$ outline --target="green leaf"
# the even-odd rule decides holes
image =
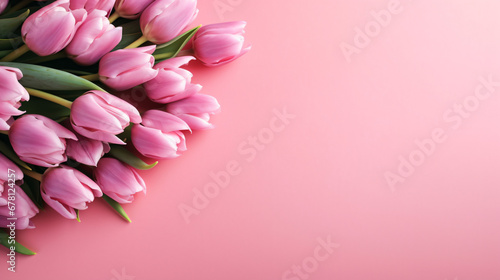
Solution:
[[[15,241],[15,244],[9,244],[9,234],[3,230],[0,230],[0,244],[6,247],[10,250],[11,245],[13,248],[15,245],[15,252],[26,255],[36,255],[36,253],[28,249],[17,241]]]
[[[24,184],[20,186],[23,190],[39,209],[44,209],[44,202],[41,196],[40,187],[40,183],[39,181],[28,176],[24,176]]]
[[[0,39],[0,50],[9,50],[10,53],[12,51],[10,50],[16,49],[22,45],[23,43],[21,36],[9,39]]]
[[[3,50],[5,51],[0,51],[0,58],[2,58],[6,56],[7,55],[13,51],[11,50]]]
[[[108,196],[104,194],[103,197],[106,202],[122,217],[130,223],[132,222],[120,204]]]
[[[25,111],[30,114],[38,114],[43,115],[54,120],[70,116],[70,109],[67,108],[60,105],[47,100],[31,96],[30,101],[26,102],[22,102],[22,107],[21,105],[20,110]]]
[[[155,51],[153,54],[157,62],[170,58],[175,57],[184,47],[194,35],[201,25],[192,29],[180,35],[168,42],[164,44],[157,46]]]
[[[0,152],[3,154],[15,163],[20,166],[26,169],[31,170],[32,170],[26,163],[22,161],[14,151],[11,146],[2,140],[1,142],[0,140]]]
[[[113,51],[127,47],[129,45],[134,42],[142,36],[142,33],[140,32],[136,33],[128,34],[124,34],[122,35],[122,39],[120,42],[113,50]]]
[[[136,156],[131,152],[122,146],[118,145],[109,145],[111,146],[110,155],[122,161],[135,168],[143,170],[147,170],[152,168],[157,165],[158,161],[157,161],[152,164],[148,164]]]
[[[10,18],[4,18],[0,19],[0,38],[6,38],[14,33],[16,30],[24,21],[28,16],[30,12],[31,11],[27,10],[25,12],[17,16]]]
[[[12,62],[0,62],[0,66],[6,66],[18,68],[22,71],[23,77],[20,81],[21,84],[26,87],[42,90],[95,90],[106,91],[90,81],[89,81],[67,72],[51,68],[38,65]]]

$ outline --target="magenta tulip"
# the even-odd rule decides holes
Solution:
[[[110,152],[110,147],[108,143],[97,140],[91,139],[78,134],[74,134],[77,136],[78,140],[76,141],[68,139],[66,153],[68,157],[80,163],[91,166],[96,166],[98,162],[104,154]],[[72,130],[70,123],[69,125],[69,129]]]
[[[212,115],[220,111],[220,106],[216,99],[212,96],[203,94],[196,94],[192,96],[173,103],[167,104],[166,111],[178,117],[187,123],[192,130],[200,130],[209,129],[213,128],[213,124],[209,123],[211,113]]]
[[[142,124],[133,126],[131,132],[131,139],[134,146],[142,155],[150,158],[161,159],[174,158],[179,156],[181,151],[182,152],[186,150],[185,136],[180,130],[189,130],[189,126],[181,119],[173,115],[163,111],[157,110],[149,110],[143,114],[143,119]]]
[[[115,10],[120,16],[124,18],[133,19],[138,18],[141,14],[154,0],[117,0],[115,4]]]
[[[15,164],[2,154],[0,154],[0,170],[4,170],[0,174],[0,206],[7,205],[7,199],[1,194],[8,189],[11,182],[18,185],[22,185],[23,174],[19,168]]]
[[[17,109],[21,106],[20,101],[25,101],[29,100],[29,95],[25,88],[18,82],[23,76],[22,72],[19,69],[15,68],[0,66],[0,130],[8,130],[13,120],[12,116],[17,116],[23,114],[24,112]]]
[[[66,139],[70,139],[77,140],[76,136],[70,131],[58,123],[44,116],[31,114],[25,115],[18,119],[13,123],[9,132],[9,136],[12,147],[21,160],[33,164],[45,167],[54,167],[67,160],[66,153]]]
[[[93,10],[78,30],[70,44],[66,47],[66,51],[74,61],[82,65],[91,65],[99,61],[105,54],[109,53],[112,49],[118,45],[122,38],[122,27],[115,28],[114,25],[110,24],[105,11],[99,10]]]
[[[69,0],[59,0],[42,8],[27,18],[22,27],[21,33],[24,41],[30,50],[41,56],[47,56],[58,52],[65,48],[71,41],[76,31],[86,18],[87,12],[83,9],[71,10]]]
[[[35,228],[34,224],[30,219],[34,217],[39,211],[35,205],[26,194],[19,185],[14,185],[15,195],[15,210],[11,212],[9,205],[0,206],[0,228],[10,228],[12,227],[18,230],[29,229]],[[8,200],[8,192],[4,192],[4,193],[0,195],[0,199]],[[11,219],[16,217],[15,221]],[[16,223],[13,227],[14,222]]]
[[[146,184],[134,168],[114,158],[103,158],[98,164],[95,170],[95,177],[97,182],[105,194],[119,203],[131,203],[134,199],[134,195],[139,192],[143,192],[146,193]]]
[[[0,0],[0,14],[4,11],[7,6],[9,1],[7,0]]]
[[[137,123],[141,123],[141,116],[135,107],[123,100],[117,97],[105,92],[95,90],[90,91],[76,99],[73,103],[71,109],[70,118],[73,129],[78,133],[88,138],[105,142],[117,144],[126,144],[116,136],[124,131],[127,126],[129,126],[130,122]]]
[[[168,103],[182,99],[192,95],[200,91],[202,87],[198,84],[191,84],[192,73],[187,70],[179,68],[180,66],[185,65],[195,58],[191,56],[182,56],[165,60],[155,65],[153,69],[158,69],[158,75],[153,79],[145,83],[144,87],[149,98],[153,101],[159,103]]]
[[[76,219],[77,217],[75,209],[80,210],[84,210],[88,208],[87,203],[91,203],[95,197],[102,197],[102,191],[96,183],[78,170],[64,165],[59,166],[61,167],[50,168],[43,174],[40,186],[41,196],[46,203],[57,212],[67,219]]]
[[[154,67],[155,60],[152,54],[155,50],[156,46],[155,45],[130,49],[122,49],[106,54],[101,60],[99,66],[99,75],[102,82],[108,86],[116,90],[121,91],[129,89],[139,85],[152,79],[158,74],[158,70],[152,68]]]
[[[196,8],[197,2],[196,0],[156,0],[144,10],[140,18],[140,25],[144,36],[150,41],[156,44],[160,44],[168,42],[180,34],[194,20],[199,10]]]
[[[89,13],[97,9],[97,10],[101,10],[105,12],[108,17],[115,3],[115,0],[70,0],[70,8],[73,10],[80,9],[84,9]]]
[[[199,60],[207,66],[217,66],[225,64],[234,60],[249,51],[251,47],[244,47],[244,28],[247,22],[241,21],[237,21],[235,22],[229,22],[207,25],[200,28],[195,35],[193,41],[193,47],[195,55]]]

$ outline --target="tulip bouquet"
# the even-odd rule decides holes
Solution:
[[[185,133],[212,128],[209,117],[220,110],[220,106],[213,96],[201,93],[202,86],[191,83],[192,73],[183,67],[195,59],[209,67],[222,65],[234,60],[248,51],[251,47],[245,45],[243,37],[245,22],[228,22],[188,28],[198,14],[197,0],[100,0],[12,1],[0,0],[0,229],[0,243],[19,253],[34,254],[29,250],[11,239],[17,230],[35,228],[31,219],[45,207],[50,207],[65,218],[80,220],[78,211],[85,210],[94,199],[101,197],[126,220],[130,220],[120,204],[133,202],[135,193],[146,192],[146,186],[136,169],[150,169],[158,163],[148,164],[149,160],[170,159],[177,157],[186,150]],[[147,101],[137,97],[142,94]]]

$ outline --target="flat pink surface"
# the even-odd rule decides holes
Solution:
[[[204,85],[204,92],[217,96],[224,110],[212,120],[218,128],[188,136],[188,151],[178,159],[161,162],[157,168],[142,173],[148,185],[147,195],[138,195],[134,203],[125,207],[133,222],[129,224],[120,219],[100,200],[81,213],[82,223],[66,220],[48,209],[35,219],[37,229],[19,232],[17,238],[39,255],[17,258],[17,273],[8,273],[6,262],[1,262],[0,279],[145,280],[280,280],[332,280],[496,280],[500,279],[500,171],[500,69],[500,2],[493,0],[453,0],[431,1],[354,0],[278,1],[256,0],[199,0],[200,14],[196,24],[243,19],[248,22],[247,37],[253,46],[251,52],[229,65],[214,69],[192,66],[194,81]],[[232,171],[228,182],[219,182],[209,174],[223,172]],[[292,115],[282,121],[275,113],[284,111]],[[213,5],[224,5],[231,9],[218,13]],[[205,191],[210,197],[204,201],[196,193]],[[182,216],[179,206],[192,211]],[[3,260],[7,251],[0,248]]]

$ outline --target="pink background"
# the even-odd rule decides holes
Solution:
[[[17,273],[9,273],[5,261],[0,270],[0,279],[147,280],[175,279],[180,280],[238,279],[243,280],[315,279],[434,280],[500,280],[500,174],[498,170],[500,155],[500,85],[481,89],[480,76],[500,82],[500,2],[493,0],[398,1],[392,7],[391,0],[308,1],[226,0],[199,0],[200,13],[196,24],[243,19],[248,22],[247,37],[253,46],[252,51],[232,64],[214,69],[192,66],[195,81],[204,85],[204,92],[216,96],[224,108],[214,119],[216,130],[196,133],[188,138],[188,151],[178,159],[162,162],[157,168],[142,173],[148,185],[148,195],[138,195],[134,203],[125,207],[134,223],[126,224],[100,200],[81,213],[82,223],[66,220],[49,209],[34,219],[37,229],[18,232],[18,240],[39,253],[35,256],[17,258]],[[208,201],[208,206],[185,221],[178,208],[180,204],[193,205],[194,189],[200,190],[213,181],[209,173],[225,170],[227,163],[239,163],[239,174],[231,176],[229,185]],[[285,109],[295,117],[268,136],[275,111]],[[397,10],[379,31],[371,12],[389,8]],[[441,143],[427,144],[429,155],[419,152],[416,142],[432,137],[435,129],[442,134]],[[411,155],[416,166],[411,175],[398,171],[401,156],[408,159]],[[356,29],[366,27],[372,36],[369,42],[355,41]],[[385,178],[386,172],[408,176],[391,188]],[[251,147],[248,138],[258,135],[266,142],[260,151]],[[340,46],[344,43],[360,48],[347,59]],[[340,245],[329,252],[321,248],[320,238]],[[220,14],[214,8],[215,3],[229,3],[231,10]],[[464,103],[467,111],[460,115],[454,112],[454,105]],[[301,275],[291,272],[293,265],[303,266]],[[481,100],[474,96],[477,87],[480,94]]]

